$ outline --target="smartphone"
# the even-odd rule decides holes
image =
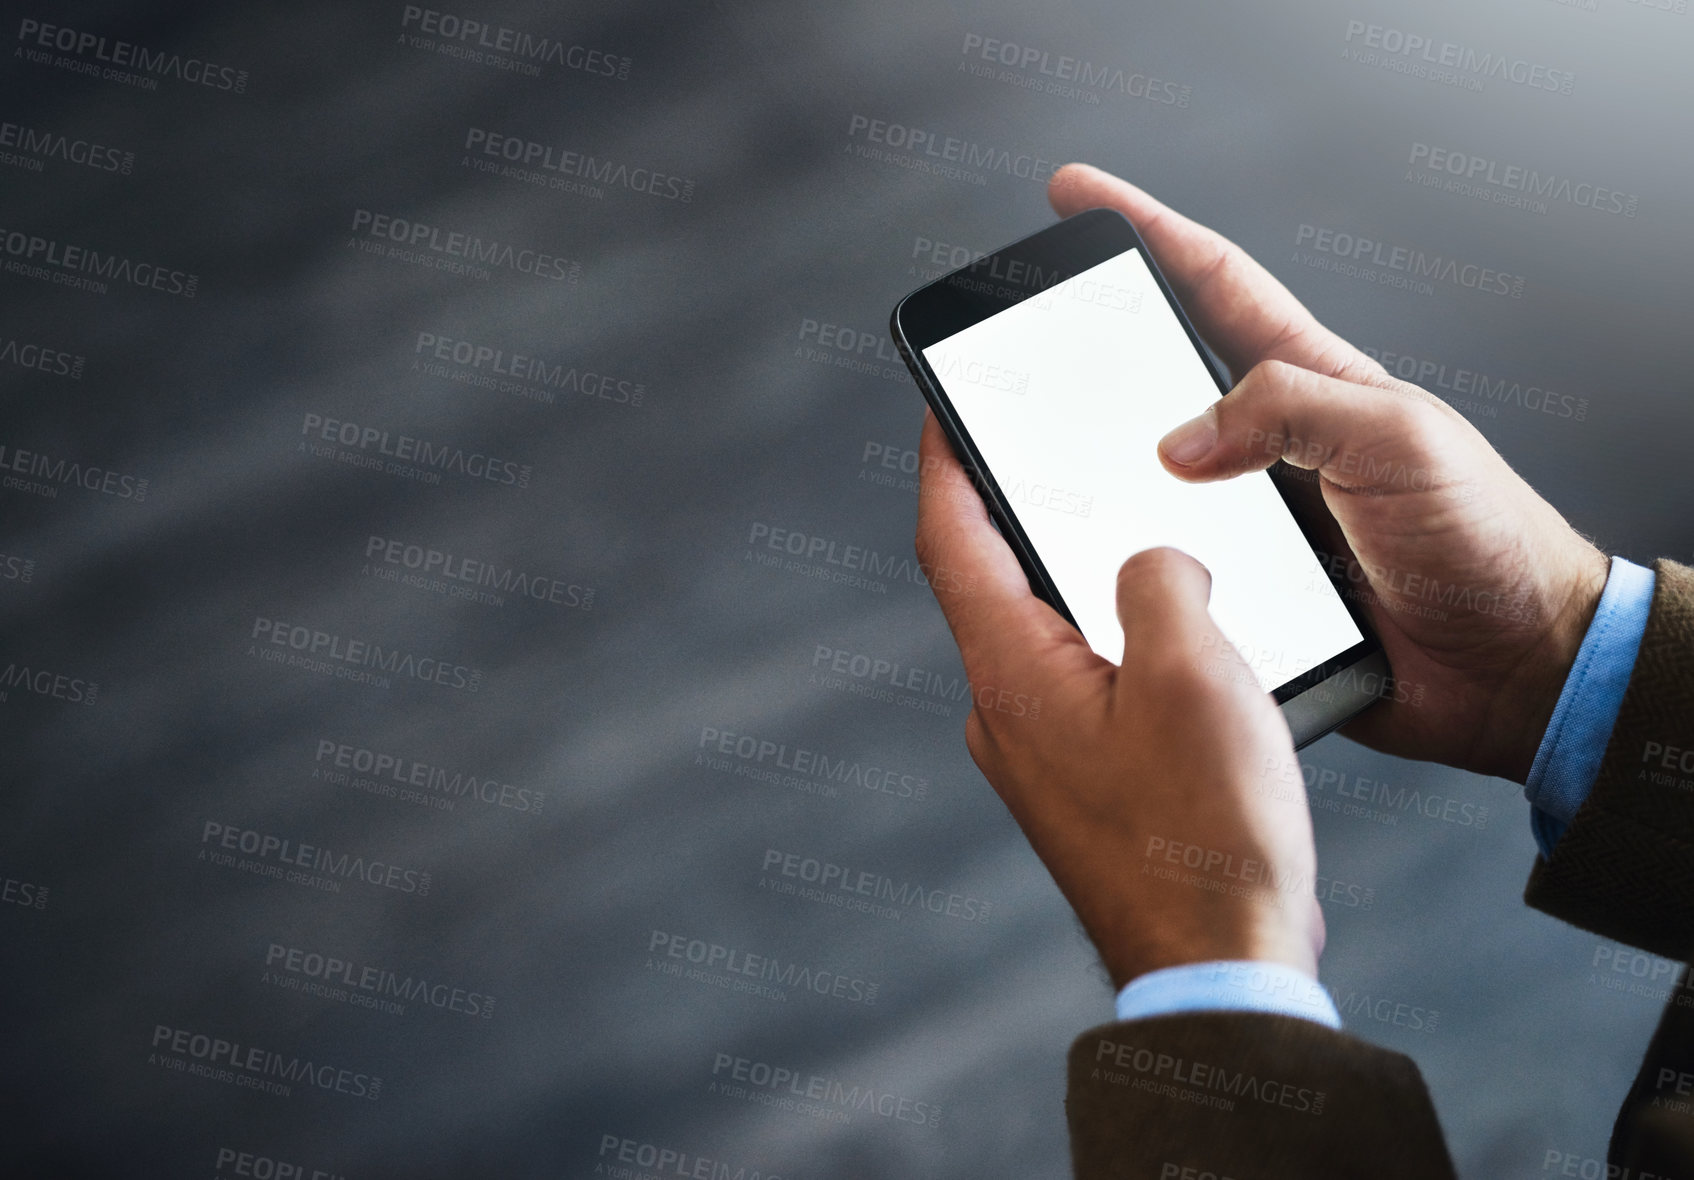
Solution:
[[[1122,661],[1123,633],[1116,614],[1116,574],[1123,560],[1146,547],[1175,546],[1204,563],[1212,575],[1210,614],[1284,713],[1298,747],[1310,744],[1393,690],[1391,672],[1379,642],[1318,553],[1277,483],[1264,471],[1217,483],[1185,484],[1163,469],[1155,450],[1161,436],[1226,393],[1228,387],[1131,223],[1115,210],[1095,209],[1075,215],[956,270],[904,297],[891,314],[891,336],[1037,594],[1077,627],[1094,652],[1115,663]]]

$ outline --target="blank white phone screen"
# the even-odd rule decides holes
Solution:
[[[1212,574],[1210,614],[1268,692],[1355,646],[1364,638],[1267,474],[1257,472],[1214,484],[1186,484],[1163,470],[1155,450],[1160,437],[1219,398],[1216,385],[1138,250],[1133,248],[921,350],[1093,651],[1116,664],[1122,661],[1124,637],[1116,612],[1116,574],[1124,559],[1146,548],[1172,545],[1199,560]]]

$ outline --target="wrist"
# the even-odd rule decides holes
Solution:
[[[1583,641],[1594,618],[1609,577],[1610,561],[1600,550],[1582,540],[1579,548],[1574,547],[1562,596],[1548,606],[1548,623],[1503,697],[1504,709],[1497,714],[1518,734],[1500,775],[1521,784],[1525,783]]]
[[[1280,907],[1258,907],[1226,918],[1220,915],[1183,918],[1168,914],[1157,930],[1145,931],[1138,936],[1094,940],[1116,990],[1151,972],[1200,963],[1221,961],[1274,963],[1290,967],[1316,979],[1325,936],[1322,915],[1315,897],[1285,896]]]

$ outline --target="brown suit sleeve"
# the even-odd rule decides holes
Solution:
[[[1592,933],[1674,960],[1687,961],[1694,950],[1694,568],[1660,560],[1649,617],[1625,697],[1590,794],[1549,857],[1535,862],[1524,896],[1528,904]],[[1685,972],[1672,992],[1640,1070],[1615,1122],[1608,1162],[1632,1175],[1694,1177],[1694,991]]]
[[[1083,1180],[1129,1177],[1164,1180],[1210,1173],[1218,1178],[1451,1177],[1453,1170],[1424,1083],[1411,1060],[1307,1021],[1258,1013],[1188,1014],[1101,1026],[1079,1037],[1070,1051],[1068,1110],[1075,1175]],[[1592,791],[1548,860],[1537,860],[1525,894],[1528,904],[1591,932],[1681,961],[1694,952],[1694,569],[1660,560],[1650,615],[1622,706]],[[1694,989],[1685,976],[1676,989],[1614,1131],[1611,1162],[1659,1176],[1694,1176]]]
[[[1223,1178],[1452,1177],[1452,1166],[1422,1078],[1410,1059],[1307,1021],[1263,1014],[1216,1012],[1178,1015],[1102,1026],[1082,1035],[1071,1048],[1067,1105],[1075,1174],[1081,1180],[1129,1177],[1159,1180],[1209,1174]],[[1650,615],[1628,687],[1593,789],[1549,859],[1538,860],[1524,895],[1528,904],[1591,932],[1681,961],[1694,949],[1694,569],[1660,560]],[[1612,1163],[1679,1176],[1694,1170],[1694,988],[1684,973],[1613,1131]]]
[[[1591,792],[1548,859],[1538,859],[1524,893],[1527,904],[1578,927],[1674,960],[1686,960],[1694,946],[1694,569],[1661,559],[1655,565],[1657,577],[1648,622],[1620,711]]]
[[[1116,1023],[1089,1030],[1072,1045],[1067,1103],[1074,1173],[1081,1180],[1172,1180],[1210,1175],[1218,1180],[1325,1180],[1346,1177],[1429,1180],[1454,1174],[1426,1088],[1412,1060],[1303,1019],[1255,1013],[1206,1012]]]

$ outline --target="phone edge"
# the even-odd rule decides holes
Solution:
[[[1343,587],[1335,588],[1361,631],[1363,652],[1325,677],[1278,701],[1276,696],[1286,685],[1267,692],[1289,726],[1297,751],[1328,735],[1384,697],[1394,679],[1380,636],[1345,598]],[[1022,528],[1012,526],[995,490],[986,484],[969,457],[975,449],[951,414],[946,399],[934,390],[900,322],[901,312],[913,297],[950,276],[942,275],[905,293],[890,312],[890,334],[929,411],[935,414],[955,455],[971,474],[973,486],[1029,581],[1032,592],[1050,605],[1074,627],[1077,623],[1037,559],[1026,557]],[[1231,389],[1212,352],[1206,347],[1133,222],[1117,210],[1104,208],[1073,213],[1074,218],[1092,212],[1109,212],[1121,219],[1168,303],[1218,387],[1220,399]],[[1317,554],[1317,545],[1285,491],[1275,480],[1271,481],[1310,548]],[[1049,226],[1006,244],[993,253],[999,254],[1045,231]],[[1379,687],[1366,692],[1358,682],[1375,677]]]

